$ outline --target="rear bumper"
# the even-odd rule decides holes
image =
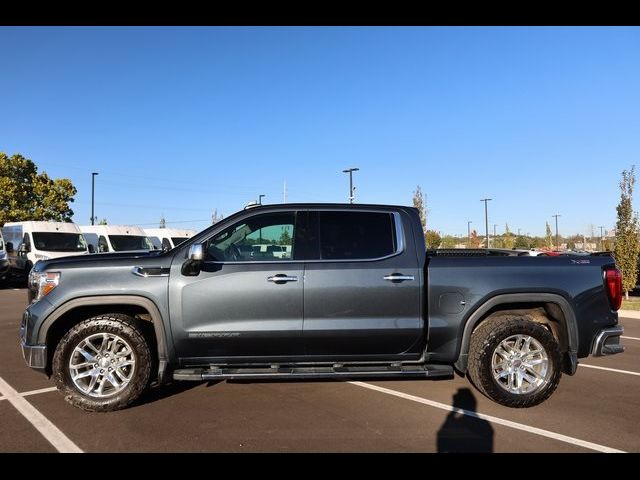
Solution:
[[[624,348],[620,341],[620,336],[625,332],[622,326],[618,325],[618,326],[611,327],[600,330],[594,339],[591,354],[594,356],[603,356],[616,354],[624,352]]]

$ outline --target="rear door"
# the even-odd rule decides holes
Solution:
[[[397,211],[346,209],[309,211],[309,219],[310,234],[306,235],[312,251],[305,265],[303,335],[307,356],[325,356],[332,359],[375,359],[379,356],[400,355],[412,355],[418,352],[424,330],[421,305],[422,273],[418,263],[408,217]]]

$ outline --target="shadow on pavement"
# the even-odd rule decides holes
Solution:
[[[208,387],[213,386],[221,382],[208,381],[210,382],[190,381],[178,381],[166,385],[154,386],[145,393],[139,400],[135,402],[134,406],[139,406],[152,403],[156,401],[174,396],[204,384]]]
[[[478,453],[493,453],[493,445],[494,431],[489,422],[456,412],[450,412],[437,434],[437,452]],[[460,388],[453,396],[453,407],[475,412],[477,403],[472,391],[467,388]]]

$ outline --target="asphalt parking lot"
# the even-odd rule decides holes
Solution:
[[[26,303],[26,289],[5,289],[0,293],[0,452],[382,452],[492,451],[497,452],[547,452],[640,451],[640,319],[624,318],[626,353],[614,357],[584,359],[575,377],[564,376],[555,394],[542,405],[527,410],[511,409],[494,404],[479,393],[463,378],[448,380],[340,382],[336,381],[243,383],[239,382],[202,383],[182,382],[153,389],[134,407],[114,413],[86,413],[67,404],[46,377],[29,369],[24,363],[18,345],[18,331],[21,312]]]

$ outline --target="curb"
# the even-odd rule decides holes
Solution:
[[[619,317],[629,318],[636,319],[640,319],[640,311],[630,310],[618,310],[618,313]]]

